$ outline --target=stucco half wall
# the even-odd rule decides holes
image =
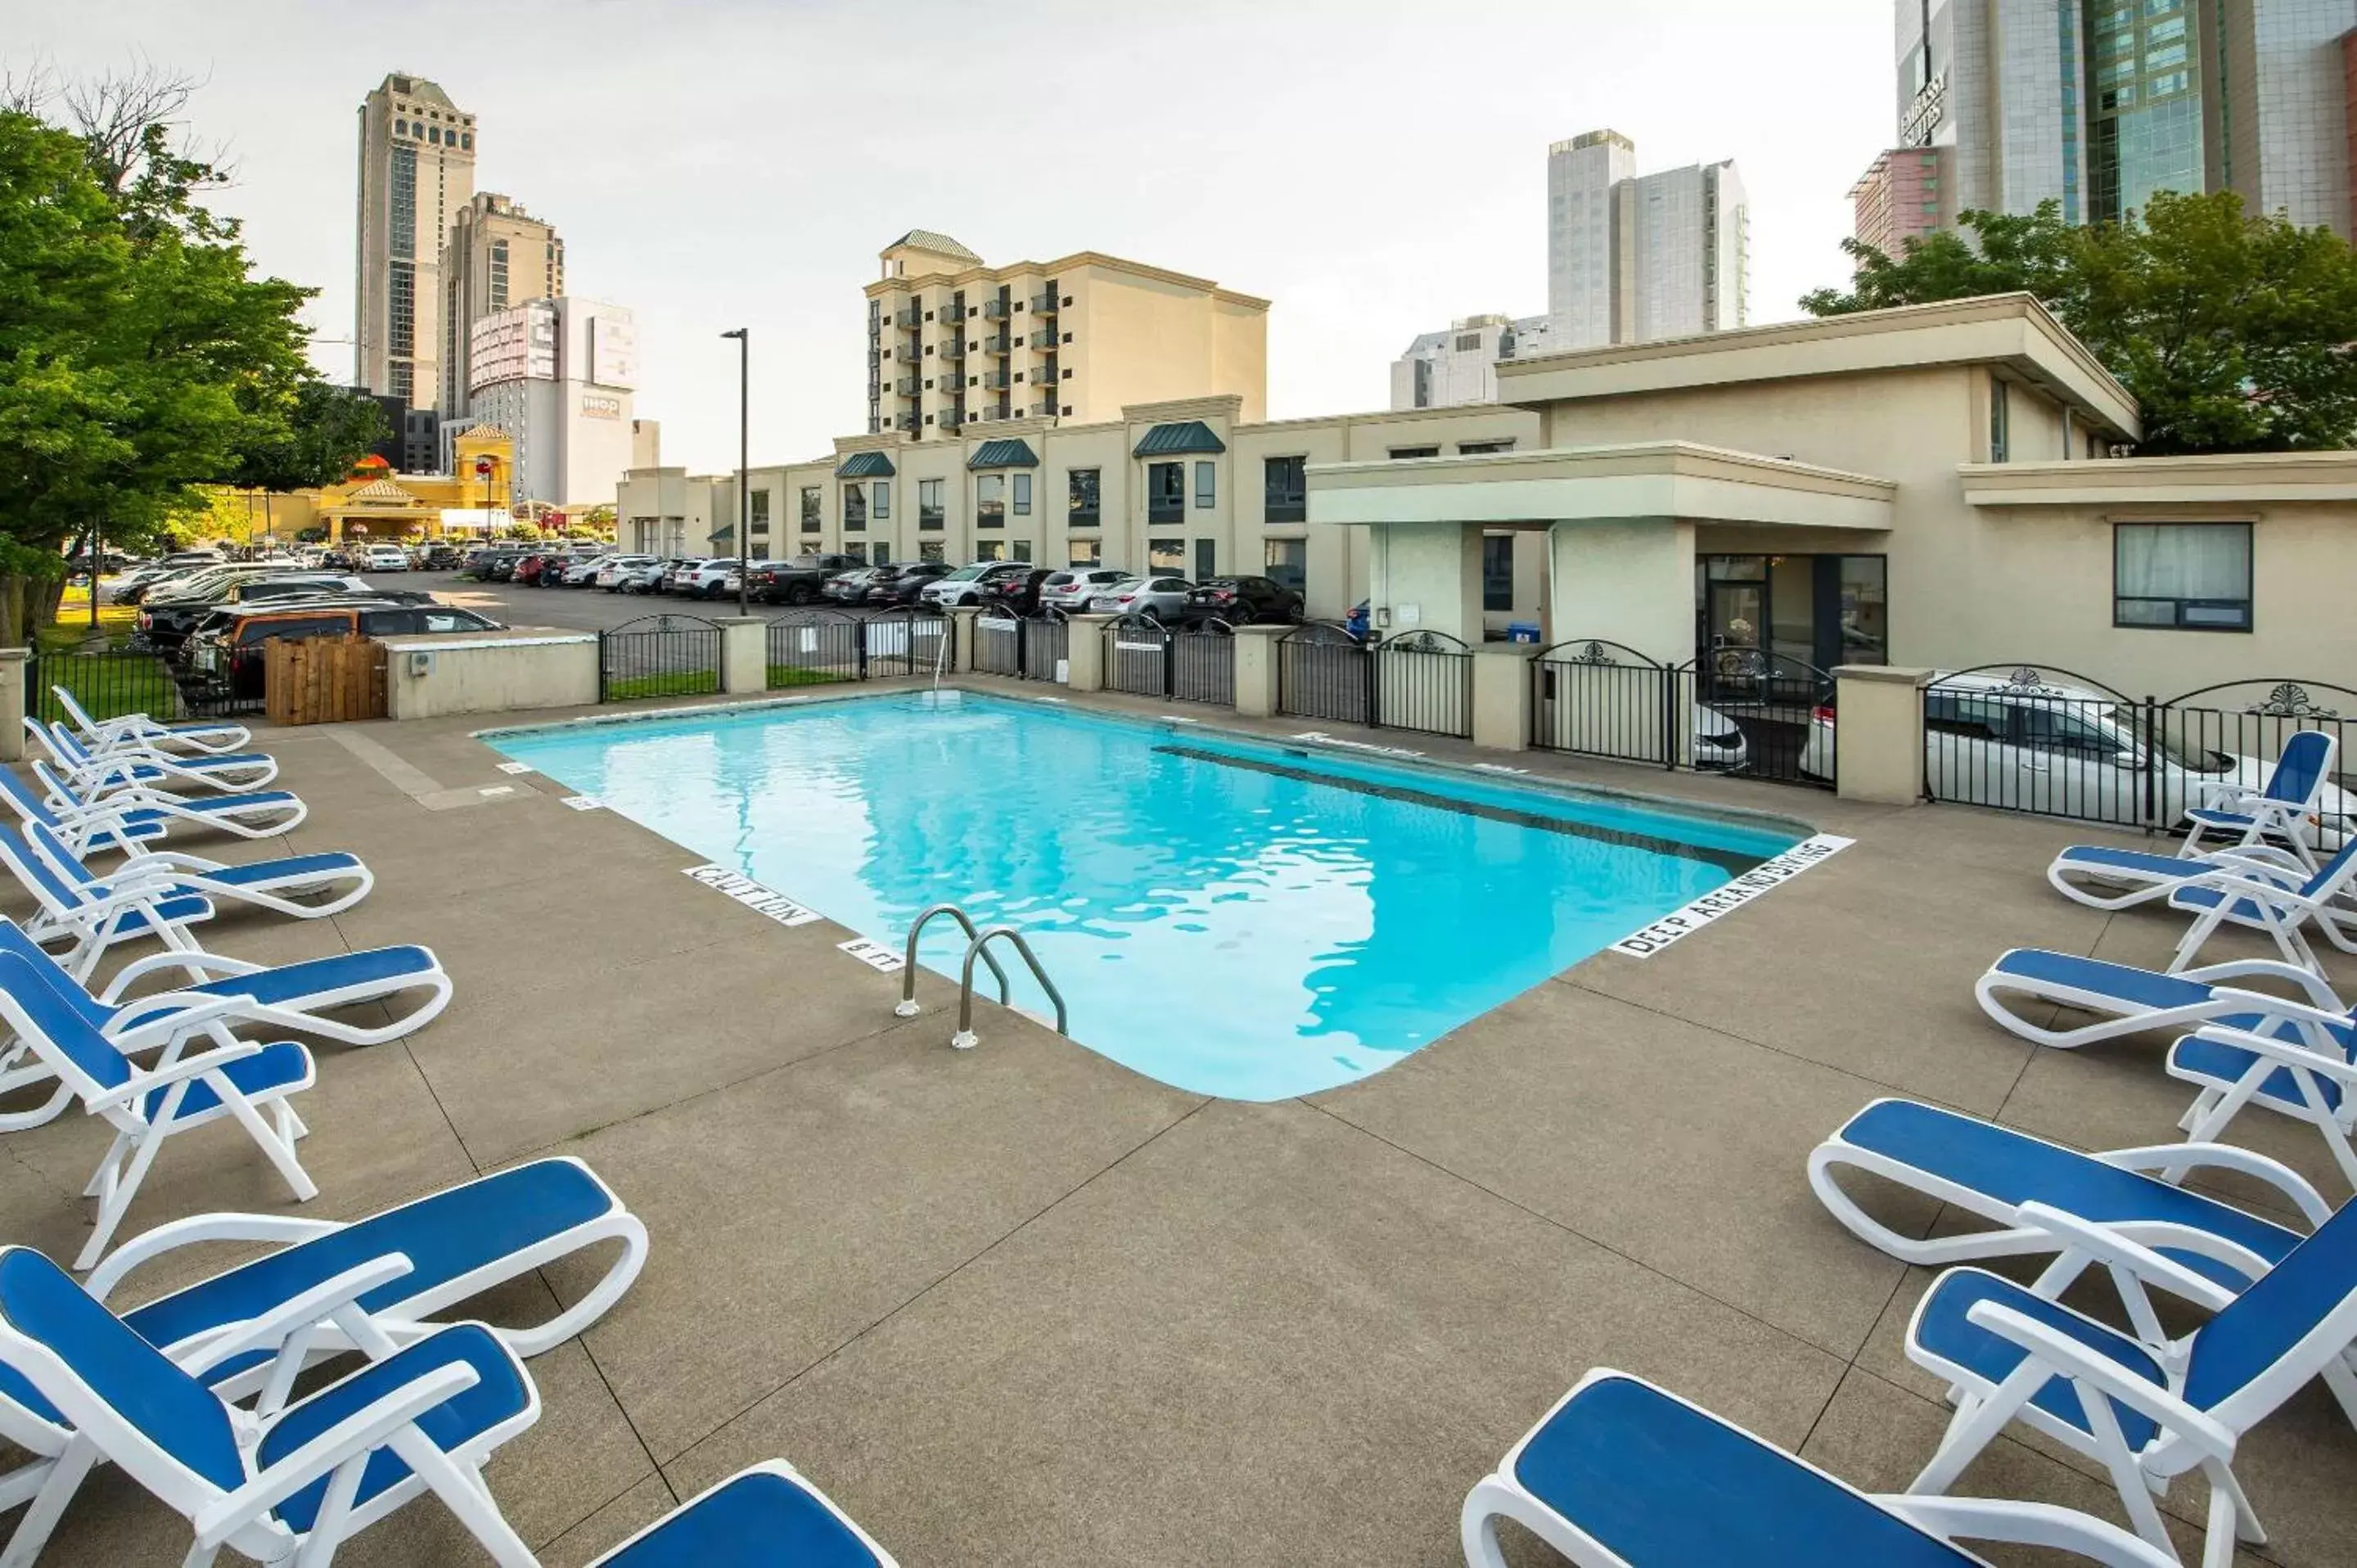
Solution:
[[[382,639],[387,650],[387,716],[398,721],[452,714],[585,705],[599,701],[599,643],[597,634],[519,628],[511,631],[389,637]]]

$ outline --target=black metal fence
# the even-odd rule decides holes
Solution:
[[[1022,673],[1022,623],[1018,618],[986,614],[976,618],[971,624],[973,641],[970,662],[976,672],[1013,677]]]
[[[2302,730],[2322,731],[2337,742],[2331,784],[2337,789],[2350,780],[2349,728],[2357,716],[2357,690],[2329,682],[2258,678],[2214,683],[2167,699],[2130,696],[2090,677],[2049,666],[1987,665],[1943,675],[1924,688],[1925,793],[1932,800],[2162,832],[2182,827],[2186,811],[2225,791],[2263,789],[2289,736]],[[2346,828],[2343,806],[2331,803],[2306,830],[2318,843],[2336,849]]]
[[[1107,689],[1179,701],[1232,705],[1234,701],[1234,630],[1227,621],[1213,618],[1183,628],[1169,627],[1149,615],[1130,615],[1107,624],[1103,630],[1104,679]]]
[[[955,633],[952,620],[937,609],[899,608],[868,618],[862,624],[860,679],[932,674],[954,668]]]
[[[1828,673],[1803,661],[1758,649],[1717,650],[1695,661],[1671,667],[1610,639],[1580,639],[1545,648],[1532,661],[1531,744],[1534,747],[1673,768],[1726,772],[1773,781],[1832,787],[1835,778],[1833,680]]]
[[[864,619],[841,611],[823,609],[795,609],[771,619],[766,630],[766,686],[772,690],[831,682],[862,679],[864,672]]]
[[[1375,667],[1366,642],[1338,622],[1308,621],[1277,639],[1278,713],[1287,715],[1361,725],[1372,724],[1375,712]]]
[[[1070,626],[1062,611],[1049,608],[1034,617],[985,614],[973,621],[972,666],[976,671],[1018,679],[1060,682],[1065,681]]]
[[[722,630],[717,624],[699,617],[664,613],[641,618],[599,633],[600,702],[714,693],[721,690]]]
[[[27,713],[41,723],[75,721],[53,688],[63,687],[90,719],[102,720],[132,714],[145,714],[162,722],[182,717],[211,717],[239,711],[258,711],[264,706],[259,665],[254,668],[250,697],[241,703],[230,686],[210,681],[184,680],[160,654],[119,645],[86,650],[36,651],[27,664]]]
[[[1442,633],[1416,630],[1376,643],[1369,659],[1373,671],[1372,711],[1377,726],[1468,738],[1472,735],[1473,653],[1464,641]]]

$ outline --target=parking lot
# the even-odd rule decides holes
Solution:
[[[626,595],[588,587],[547,589],[500,583],[480,583],[447,572],[414,572],[366,576],[372,586],[426,591],[445,602],[471,608],[512,626],[541,626],[579,630],[611,629],[643,617],[666,612],[720,618],[737,614],[734,595],[708,601],[671,595]],[[784,613],[783,607],[754,602],[748,607],[751,613],[774,616]]]

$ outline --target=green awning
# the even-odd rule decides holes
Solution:
[[[1038,467],[1039,459],[1025,441],[1020,439],[986,440],[968,461],[969,470],[1017,467]]]
[[[835,471],[838,478],[890,478],[897,472],[888,454],[871,450],[855,453],[846,457]]]
[[[735,535],[735,524],[726,524],[707,536],[708,542],[717,545],[726,544],[733,542]]]
[[[1200,420],[1154,425],[1150,428],[1134,450],[1134,456],[1141,457],[1196,453],[1220,453],[1225,450],[1224,443]]]

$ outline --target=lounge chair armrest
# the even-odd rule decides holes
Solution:
[[[167,847],[163,849],[141,850],[127,854],[109,875],[108,881],[133,875],[154,877],[190,873],[210,873],[225,869],[228,864]]]
[[[471,1366],[447,1363],[400,1387],[339,1423],[258,1474],[242,1486],[197,1510],[193,1522],[199,1549],[218,1548],[232,1534],[296,1492],[329,1474],[349,1460],[370,1452],[423,1414],[473,1387],[480,1377]]]
[[[221,1214],[194,1216],[159,1225],[116,1247],[84,1281],[84,1289],[101,1302],[132,1272],[148,1261],[185,1246],[209,1242],[275,1242],[292,1244],[331,1234],[344,1227],[339,1222],[288,1216]]]
[[[2225,847],[2204,853],[2201,858],[2218,865],[2240,865],[2263,874],[2287,880],[2293,886],[2303,886],[2314,872],[2294,854],[2270,844],[2257,843]]]
[[[2208,1457],[2222,1463],[2232,1462],[2236,1436],[2221,1423],[2086,1345],[1996,1300],[1981,1300],[1967,1308],[1966,1321],[1985,1331],[2008,1340],[2057,1375],[2085,1384],[2151,1419],[2169,1434],[2187,1442]]]
[[[112,878],[97,886],[81,889],[81,901],[71,912],[76,917],[84,918],[107,916],[123,910],[141,908],[165,897],[173,897],[176,885],[156,881],[133,879],[129,886],[118,886]]]
[[[258,1009],[258,999],[250,994],[223,995],[209,993],[200,994],[179,992],[166,992],[136,999],[135,1005],[144,1010],[154,1007],[170,1007],[170,1011],[133,1026],[118,1030],[111,1024],[103,1033],[119,1049],[136,1050],[161,1044],[199,1026]]]
[[[2357,1090],[2357,1065],[2337,1052],[2326,1053],[2299,1042],[2212,1024],[2194,1032],[2194,1037],[2227,1046],[2333,1080],[2345,1090]]]
[[[2068,1552],[2108,1568],[2181,1568],[2178,1559],[2107,1521],[2060,1506],[1996,1498],[1884,1494],[1873,1499],[1888,1509],[1943,1537],[2023,1544]]]
[[[173,969],[216,972],[224,976],[255,973],[268,967],[253,961],[195,950],[172,950],[144,955],[122,966],[97,998],[110,1006],[120,1002],[128,984],[150,973]],[[143,1003],[149,998],[136,998]]]
[[[2183,1226],[2143,1223],[2132,1228],[2100,1224],[2036,1201],[2019,1206],[2012,1216],[2016,1226],[2041,1231],[2105,1265],[2123,1270],[2216,1312],[2231,1303],[2237,1294],[2156,1251],[2141,1236],[2175,1241],[2194,1240],[2199,1234]]]
[[[2274,993],[2220,986],[2213,988],[2213,996],[2236,1007],[2283,1022],[2309,1024],[2328,1027],[2348,1028],[2352,1021],[2348,1012],[2333,1012],[2287,999]]]
[[[2307,1179],[2283,1163],[2254,1151],[2225,1144],[2196,1142],[2115,1150],[2094,1156],[2103,1162],[2123,1169],[2140,1171],[2180,1167],[2213,1167],[2228,1169],[2270,1185],[2292,1202],[2312,1227],[2320,1226],[2335,1211]]]
[[[414,1263],[404,1254],[394,1252],[380,1255],[322,1282],[257,1317],[240,1324],[233,1331],[206,1343],[200,1356],[187,1369],[199,1373],[232,1357],[261,1349],[276,1349],[292,1333],[319,1323],[357,1302],[360,1297],[414,1271]]]
[[[89,1106],[93,1111],[124,1105],[153,1091],[203,1074],[259,1053],[264,1048],[261,1044],[242,1041],[231,1046],[222,1046],[141,1074],[123,1085],[90,1100]]]
[[[2244,959],[2182,971],[2179,978],[2214,985],[2221,981],[2252,978],[2273,978],[2298,985],[2309,995],[2311,1004],[2347,1021],[2351,1011],[2322,976],[2306,967],[2275,959]]]

